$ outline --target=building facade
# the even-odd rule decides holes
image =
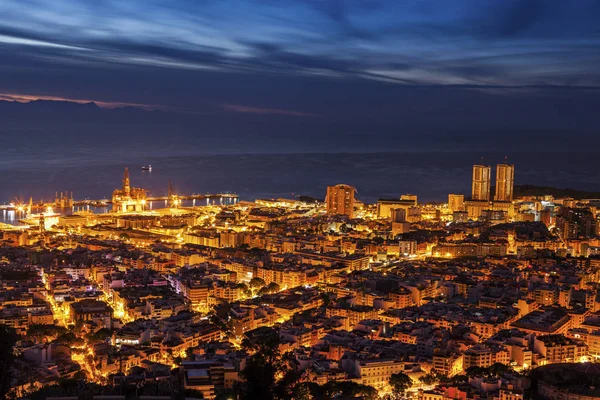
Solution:
[[[472,199],[482,201],[490,201],[490,192],[491,170],[491,166],[479,165],[474,165],[473,168],[472,191]]]
[[[355,200],[354,195],[356,189],[351,186],[343,184],[339,184],[334,186],[329,186],[327,189],[326,203],[327,207],[327,213],[337,215],[346,215],[351,218],[353,218],[354,212],[354,204]]]
[[[494,200],[499,201],[513,201],[514,174],[514,165],[502,164],[498,164],[496,171],[496,183]]]

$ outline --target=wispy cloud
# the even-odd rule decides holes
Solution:
[[[254,114],[273,115],[281,115],[303,117],[314,117],[318,115],[311,113],[292,110],[281,109],[267,108],[240,105],[230,104],[223,104],[222,107],[227,110],[235,112],[244,113]]]
[[[74,0],[2,0],[0,4],[0,44],[5,62],[24,54],[40,62],[59,61],[89,65],[146,66],[174,69],[244,70],[270,73],[340,75],[408,84],[479,84],[530,85],[542,82],[551,85],[572,84],[573,80],[585,79],[581,84],[598,84],[596,50],[600,44],[597,26],[600,9],[600,2],[551,2],[540,0],[492,0],[474,3],[467,0],[424,0],[420,2],[312,0],[289,0],[281,2],[244,0],[163,2],[156,0],[132,0],[125,2],[82,2]],[[527,54],[507,57],[520,50]]]

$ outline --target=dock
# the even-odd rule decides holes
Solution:
[[[112,199],[104,198],[106,199],[91,199],[75,200],[71,199],[71,202],[66,203],[64,207],[59,203],[54,202],[46,203],[35,203],[31,204],[31,210],[42,210],[49,206],[58,209],[69,208],[72,206],[85,206],[100,207],[112,204]],[[206,194],[176,195],[175,197],[179,200],[215,200],[213,199],[222,200],[226,199],[231,200],[236,204],[239,200],[239,195],[234,193],[208,193]],[[12,203],[10,204],[0,205],[0,211],[22,211],[27,210],[28,206],[26,203],[20,203],[16,204]],[[164,196],[150,196],[146,198],[146,202],[153,202],[168,201],[170,196],[166,195]]]
[[[235,202],[239,201],[239,195],[234,193],[219,193],[211,194],[210,193],[206,194],[176,195],[177,199],[182,200],[192,200],[233,199],[235,204]],[[86,199],[84,200],[75,200],[72,205],[79,206],[84,206],[88,205],[93,206],[100,206],[105,205],[112,204],[112,199],[104,199],[94,200]],[[162,196],[150,196],[146,198],[147,202],[161,201],[165,201],[169,200],[170,196],[166,195]]]

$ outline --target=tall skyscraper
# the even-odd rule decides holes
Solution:
[[[330,214],[346,215],[353,219],[354,199],[355,188],[351,186],[342,184],[339,184],[335,186],[328,186],[326,199],[327,213]]]
[[[497,201],[513,201],[514,172],[514,165],[502,164],[498,164],[496,172],[496,184],[494,200]]]
[[[482,201],[489,201],[490,199],[491,166],[479,165],[474,165],[473,168],[472,193],[472,199]]]

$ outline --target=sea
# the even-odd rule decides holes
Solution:
[[[180,194],[230,192],[239,194],[241,200],[253,200],[259,198],[290,198],[301,195],[324,198],[327,185],[343,183],[356,187],[358,199],[371,204],[381,198],[396,198],[405,193],[417,194],[422,201],[444,201],[449,193],[470,193],[472,165],[483,162],[491,165],[507,162],[515,165],[515,183],[596,191],[600,191],[600,153],[520,152],[507,153],[441,152],[415,152],[291,153],[245,154],[241,153],[197,154],[189,150],[163,155],[158,151],[131,149],[118,152],[97,152],[92,148],[74,152],[67,149],[58,148],[51,151],[5,153],[0,159],[0,205],[16,200],[53,200],[56,192],[72,193],[75,199],[109,199],[113,190],[121,186],[125,167],[129,168],[132,186],[145,188],[154,196],[166,195],[170,180],[174,189]],[[152,165],[152,172],[142,170],[143,165]]]
[[[231,192],[239,195],[241,200],[253,200],[259,198],[291,198],[301,195],[324,199],[327,186],[342,183],[356,187],[358,199],[368,203],[376,202],[378,198],[396,198],[405,193],[417,194],[420,201],[444,201],[449,193],[470,193],[472,165],[483,162],[491,165],[507,162],[515,165],[515,183],[596,191],[600,191],[600,151],[580,152],[465,152],[421,151],[357,152],[335,153],[326,152],[276,153],[199,153],[194,149],[169,150],[137,148],[98,151],[91,146],[78,148],[71,144],[33,152],[5,150],[0,158],[0,205],[16,201],[53,200],[56,192],[73,193],[74,199],[109,199],[113,190],[121,186],[125,167],[129,168],[132,186],[145,188],[154,196],[166,195],[170,181],[175,191],[182,194]],[[151,172],[141,170],[143,165],[152,165]]]

